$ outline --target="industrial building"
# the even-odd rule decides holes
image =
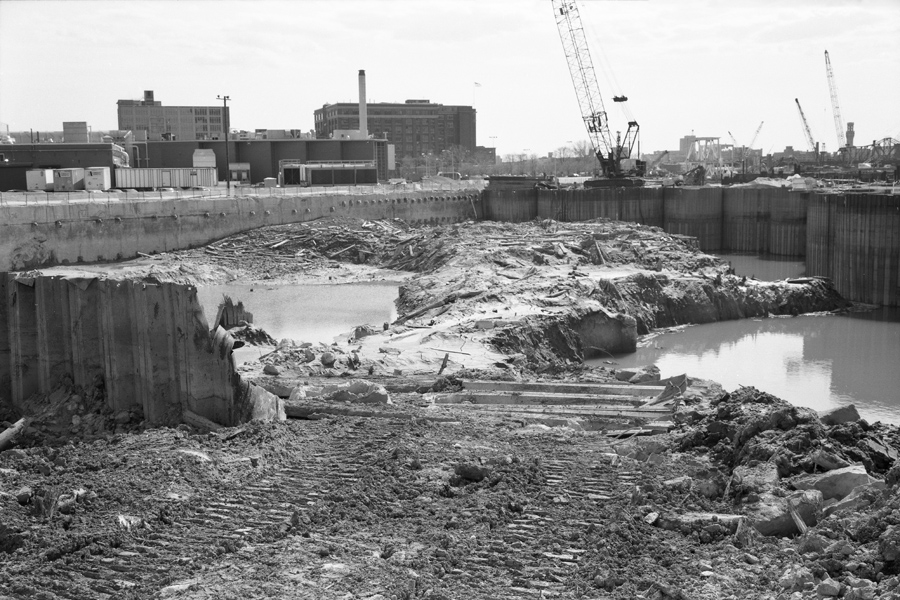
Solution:
[[[117,101],[118,125],[119,130],[135,132],[137,138],[139,132],[144,132],[148,141],[170,140],[209,140],[224,139],[225,127],[229,121],[230,111],[227,107],[217,106],[163,106],[160,101],[155,101],[153,90],[146,90],[142,100],[126,100],[122,99]]]
[[[417,100],[411,99],[401,103],[368,103],[365,129],[377,137],[385,138],[394,145],[397,158],[416,157],[426,154],[435,155],[459,145],[474,154],[476,147],[476,110],[470,106],[441,105],[426,99]],[[353,103],[325,104],[314,112],[315,130],[317,138],[338,137],[343,130],[363,129],[360,125],[360,105]]]
[[[106,166],[117,169],[130,167],[172,169],[194,167],[195,150],[209,150],[213,152],[219,182],[226,179],[225,141],[181,141],[133,142],[128,140],[123,147],[111,143],[97,144],[64,144],[60,143],[3,145],[0,162],[0,191],[27,189],[26,172],[35,169],[51,169],[101,167]],[[318,163],[362,161],[373,164],[378,181],[387,181],[394,166],[390,159],[386,140],[372,139],[337,140],[293,139],[268,140],[229,141],[228,159],[231,165],[247,165],[239,172],[248,174],[245,179],[240,175],[231,177],[236,183],[251,184],[263,183],[266,178],[278,178],[280,171],[280,162],[285,160],[303,163]]]

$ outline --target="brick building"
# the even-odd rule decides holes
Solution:
[[[397,158],[416,157],[426,154],[436,155],[458,145],[473,153],[476,148],[476,110],[470,106],[455,106],[432,103],[428,100],[408,100],[404,103],[371,103],[367,105],[367,131],[376,138],[385,138],[394,145]],[[325,104],[314,112],[316,138],[329,138],[338,130],[351,130],[359,128],[359,105],[355,103]]]
[[[146,139],[150,141],[167,140],[175,140],[182,141],[223,139],[230,110],[219,106],[163,106],[161,102],[155,101],[153,90],[144,91],[144,98],[140,100],[117,100],[118,129],[124,131],[131,130],[139,138],[138,132],[146,132]]]

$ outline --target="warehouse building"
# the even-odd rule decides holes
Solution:
[[[148,141],[170,140],[207,140],[224,139],[224,133],[230,112],[228,108],[220,106],[163,106],[160,101],[155,101],[153,90],[144,91],[144,97],[140,100],[117,100],[118,128],[123,131],[144,132]]]
[[[402,103],[367,103],[366,128],[359,127],[360,104],[352,103],[327,104],[314,112],[316,138],[338,137],[343,130],[364,129],[378,137],[383,137],[394,146],[397,158],[416,157],[426,154],[436,155],[460,145],[471,153],[476,151],[476,110],[470,106],[455,106],[433,103],[426,99],[417,100],[413,99]]]

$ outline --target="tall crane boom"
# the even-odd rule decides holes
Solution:
[[[757,139],[762,127],[764,123],[764,121],[762,121],[756,130],[753,137],[747,147],[748,150],[752,150],[752,147],[755,143]]]
[[[629,121],[627,131],[623,141],[618,133],[614,142],[609,129],[608,118],[600,92],[578,7],[574,0],[553,0],[552,4],[561,41],[585,126],[604,175],[608,177],[616,177],[622,174],[620,161],[624,158],[629,158],[640,127],[636,121]],[[628,101],[626,96],[614,96],[614,102]]]
[[[837,87],[834,79],[833,72],[828,52],[829,51],[825,50],[825,59],[827,76],[831,99],[835,126],[839,148],[844,148],[846,144],[844,128],[839,106]]]
[[[795,98],[802,124],[804,133],[805,134],[810,151],[815,151],[815,142],[811,132],[804,113],[798,99]]]

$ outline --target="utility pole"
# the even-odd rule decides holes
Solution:
[[[223,100],[223,116],[222,116],[225,133],[225,146],[226,168],[226,183],[227,195],[230,195],[230,169],[229,146],[229,125],[228,120],[227,101],[231,99],[228,95],[224,96],[219,95],[217,98]]]

